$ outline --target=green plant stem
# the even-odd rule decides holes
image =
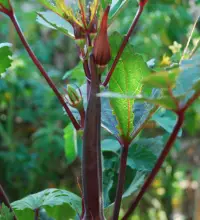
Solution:
[[[20,27],[14,13],[12,12],[8,13],[8,15],[10,18],[16,30],[21,41],[29,55],[33,62],[41,73],[57,97],[61,104],[64,108],[76,130],[79,130],[81,126],[79,124],[76,120],[72,113],[68,107],[64,99],[60,93],[59,92],[52,80],[51,80],[40,62],[37,58],[26,40]]]
[[[2,186],[1,185],[0,183],[0,201],[4,203],[10,210],[14,215],[13,218],[15,220],[17,220],[17,218],[11,206],[8,198],[5,192],[4,191]]]
[[[126,213],[122,219],[123,220],[127,220],[128,218],[133,212],[136,208],[142,198],[144,194],[145,193],[160,169],[171,148],[178,134],[178,133],[182,126],[184,121],[184,111],[179,111],[178,115],[178,119],[176,124],[171,135],[170,136],[164,148],[155,165],[149,176],[143,185],[135,200],[133,202]]]
[[[123,192],[125,180],[126,170],[126,166],[128,154],[129,144],[125,144],[127,145],[123,145],[121,150],[122,150],[121,154],[120,165],[119,175],[118,182],[117,190],[115,200],[113,215],[113,220],[118,220],[119,216],[120,208]]]
[[[83,139],[83,148],[82,171],[83,196],[84,202],[84,215],[82,219],[87,220],[93,219],[98,220],[103,220],[104,218],[103,214],[102,195],[102,180],[101,159],[100,138],[101,102],[100,98],[96,96],[100,91],[100,76],[97,72],[96,66],[94,62],[94,56],[90,54],[90,61],[91,83],[91,88],[89,96],[88,104],[86,112]]]
[[[107,75],[105,80],[102,85],[106,87],[109,82],[110,79],[122,54],[129,40],[129,37],[130,39],[132,33],[136,26],[143,11],[144,8],[145,7],[140,5],[136,14],[135,18],[134,18],[132,23],[127,33],[124,38],[120,47],[113,63],[110,70]]]

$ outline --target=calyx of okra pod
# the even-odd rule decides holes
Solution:
[[[80,111],[84,108],[83,105],[83,100],[81,92],[79,88],[78,89],[70,85],[67,85],[66,94],[65,98],[67,102],[71,107],[75,108]]]
[[[97,12],[99,5],[100,7],[99,0],[94,0],[91,4],[87,5],[85,0],[70,0],[56,0],[56,4],[64,13],[65,18],[70,22],[73,27],[74,31],[75,40],[80,50],[80,55],[84,60],[84,56],[86,57],[90,51],[90,46],[94,47],[94,54],[96,65],[103,66],[107,65],[111,57],[110,47],[108,39],[107,31],[108,25],[107,26],[108,20],[108,14],[111,6],[108,6],[102,16]],[[88,35],[91,41],[89,45],[85,46],[88,42]],[[98,20],[101,19],[100,26],[98,29]]]

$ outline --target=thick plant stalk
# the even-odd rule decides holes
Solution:
[[[102,199],[102,187],[101,160],[100,137],[100,128],[101,122],[100,124],[101,112],[101,102],[100,98],[95,95],[100,92],[100,76],[97,72],[96,66],[94,62],[94,58],[92,54],[90,58],[91,86],[88,104],[86,112],[85,123],[83,138],[83,153],[82,168],[83,190],[84,207],[85,207],[83,220],[88,220],[92,219],[97,220],[103,220],[104,218],[103,214]]]
[[[173,131],[164,148],[155,165],[149,176],[143,185],[139,193],[136,198],[131,205],[126,213],[122,219],[123,220],[127,220],[134,211],[142,198],[144,194],[147,190],[148,188],[151,184],[161,167],[168,154],[170,150],[173,145],[174,141],[175,141],[179,131],[181,128],[183,124],[184,120],[184,111],[180,111],[178,114],[178,119]]]

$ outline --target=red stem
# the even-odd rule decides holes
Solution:
[[[121,56],[127,44],[132,33],[136,26],[143,11],[144,7],[145,6],[140,5],[137,12],[132,24],[131,24],[130,28],[127,33],[127,34],[124,38],[120,47],[113,63],[110,70],[107,75],[105,81],[103,83],[104,86],[107,86],[112,75]]]
[[[87,81],[87,101],[89,98],[90,90],[91,76],[90,70],[89,67],[88,60],[84,60],[83,65],[84,71],[86,76],[88,80]]]
[[[39,220],[39,213],[40,209],[38,208],[34,210],[35,214],[35,215],[34,219],[37,220]]]
[[[48,84],[54,92],[61,104],[63,106],[69,117],[76,130],[79,130],[81,126],[79,124],[76,120],[72,113],[68,107],[65,101],[62,96],[59,92],[52,80],[51,80],[46,72],[40,62],[37,58],[32,50],[29,45],[25,38],[21,29],[13,12],[11,12],[7,14],[10,18],[21,40],[21,41],[28,53],[33,62],[41,73],[47,82]]]
[[[85,111],[83,108],[80,112],[79,110],[80,118],[81,128],[84,129],[85,117]]]
[[[196,99],[200,97],[200,92],[199,92],[195,94],[194,94],[187,102],[183,108],[180,110],[185,111],[193,104],[193,103]]]
[[[2,186],[1,185],[0,183],[0,201],[4,203],[10,210],[14,215],[13,219],[16,220],[17,220],[17,219],[16,215],[15,215],[13,210],[11,206],[8,198],[5,192],[4,191]]]
[[[82,171],[83,194],[84,204],[84,215],[82,219],[87,220],[93,219],[98,220],[103,220],[104,218],[103,214],[102,199],[102,187],[101,160],[100,137],[100,128],[101,122],[100,124],[101,112],[101,102],[100,98],[95,95],[100,92],[100,78],[97,72],[96,66],[94,62],[94,56],[90,54],[90,61],[91,83],[91,91],[89,95],[89,98],[86,112],[84,129],[83,140],[83,148]]]
[[[136,198],[131,205],[126,213],[122,219],[123,220],[127,220],[128,218],[136,208],[142,198],[144,194],[145,193],[160,169],[171,148],[178,134],[178,133],[182,126],[184,121],[184,111],[180,111],[178,114],[178,119],[173,131],[164,148],[155,165],[149,176],[143,185],[139,193]]]
[[[113,220],[118,220],[120,209],[120,208],[123,192],[125,180],[126,170],[126,166],[128,154],[128,150],[129,144],[126,145],[122,146],[121,158],[120,162],[120,166],[118,182],[117,190],[115,200],[113,215]]]

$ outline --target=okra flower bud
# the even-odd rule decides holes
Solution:
[[[68,104],[74,108],[75,108],[80,111],[81,110],[84,108],[83,105],[83,100],[82,95],[80,91],[80,88],[79,90],[79,94],[77,91],[73,86],[69,85],[67,87],[66,93],[67,91],[67,95],[68,97],[66,98],[68,102]]]
[[[110,8],[110,6],[108,6],[105,11],[103,16],[102,19],[99,32],[97,35],[97,36],[94,41],[94,53],[95,63],[100,66],[104,66],[107,65],[111,58],[111,53],[110,46],[108,38],[107,30],[108,26],[107,24],[108,22],[108,15]]]

